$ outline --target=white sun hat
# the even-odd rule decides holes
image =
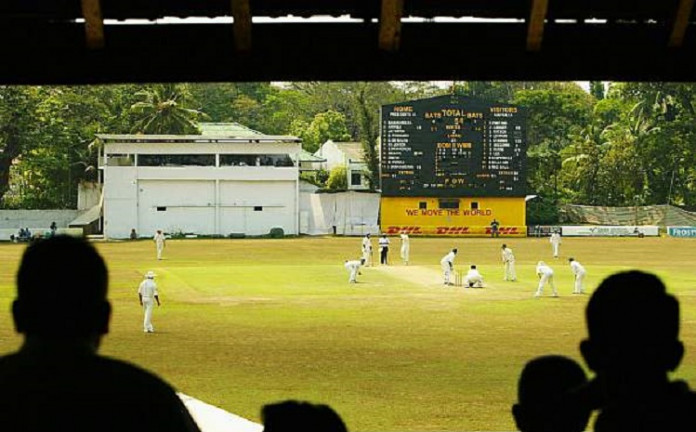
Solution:
[[[154,279],[155,275],[156,276],[154,272],[152,271],[148,271],[145,275],[146,278],[150,279]]]

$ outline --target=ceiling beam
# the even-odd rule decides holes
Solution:
[[[82,14],[85,21],[84,29],[85,27],[86,46],[90,49],[94,50],[104,48],[105,43],[104,32],[104,27],[101,9],[100,0],[81,0]]]
[[[678,47],[682,46],[687,28],[689,24],[689,20],[694,6],[694,0],[680,0],[668,44],[669,47]]]
[[[528,26],[527,41],[527,51],[539,51],[541,48],[545,22],[548,6],[548,0],[533,0]]]
[[[404,0],[382,0],[381,7],[381,13],[379,23],[379,49],[387,51],[394,52],[399,50],[401,34],[401,19],[403,14]]]
[[[232,12],[234,21],[233,28],[234,38],[236,50],[240,52],[246,52],[251,51],[252,45],[252,36],[251,32],[252,26],[252,19],[249,0],[231,0]]]

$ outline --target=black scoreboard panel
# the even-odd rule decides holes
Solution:
[[[443,96],[382,106],[381,143],[381,187],[383,196],[457,197],[462,196],[494,196],[517,197],[526,195],[525,163],[526,153],[526,130],[524,114],[520,108],[512,105],[491,103],[456,95]]]

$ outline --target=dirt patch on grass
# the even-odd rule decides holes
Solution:
[[[408,282],[429,287],[441,287],[443,284],[443,277],[440,271],[435,269],[423,266],[376,266],[367,269],[370,269],[381,272]]]
[[[278,298],[264,297],[243,297],[221,296],[213,296],[209,297],[206,297],[190,301],[187,303],[196,304],[217,304],[223,306],[246,304],[254,304],[278,302]]]

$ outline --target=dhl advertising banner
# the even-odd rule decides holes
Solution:
[[[482,237],[491,235],[491,227],[481,226],[416,226],[394,225],[382,225],[381,228],[382,233],[390,235],[395,235],[403,233],[411,235],[426,235],[461,236]],[[500,237],[526,237],[526,226],[506,226],[499,228],[498,233]]]
[[[525,203],[524,198],[489,197],[483,198],[443,198],[381,197],[381,228],[383,232],[390,234],[404,232],[415,235],[445,235],[468,236],[485,236],[491,234],[491,223],[495,218],[499,224],[499,236],[526,236]]]

